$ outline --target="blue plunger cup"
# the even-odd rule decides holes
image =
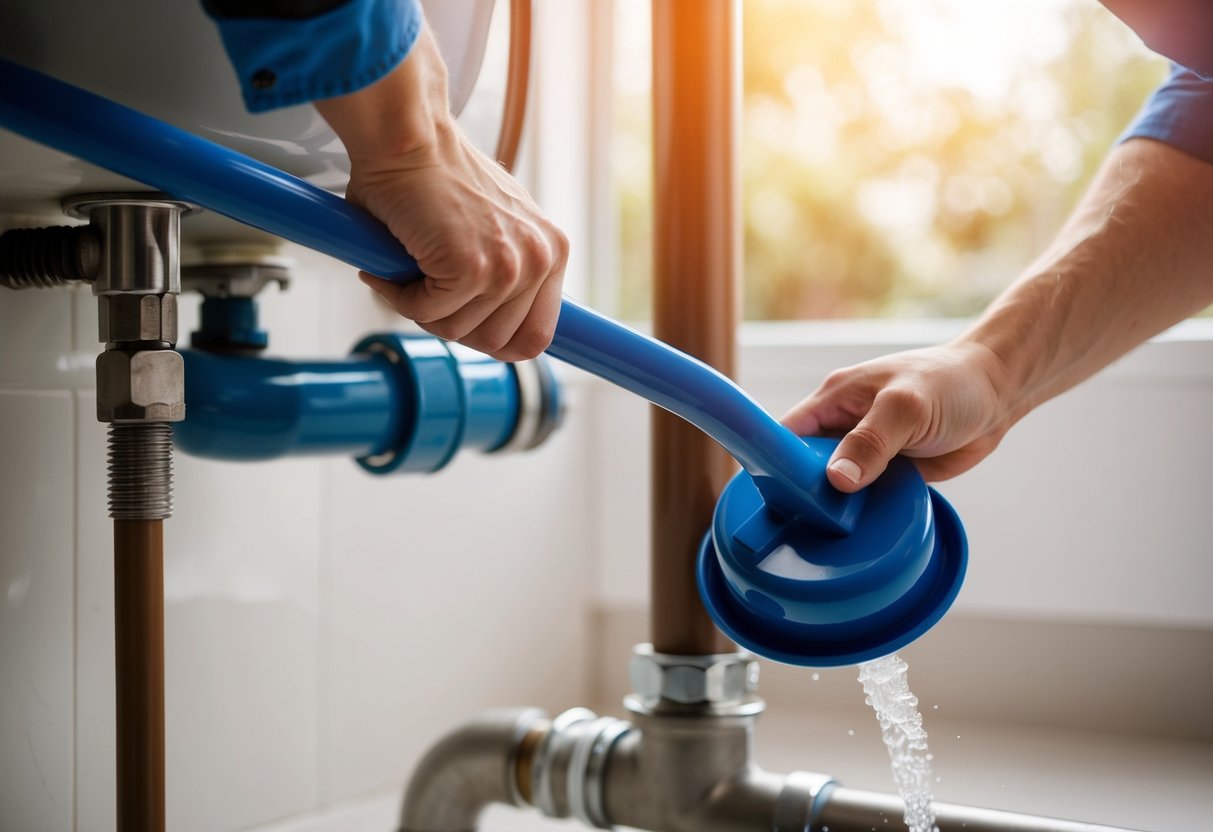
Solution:
[[[911,462],[898,456],[876,482],[867,487],[864,507],[851,534],[838,535],[804,522],[784,519],[764,501],[747,472],[740,472],[726,486],[716,506],[712,526],[702,544],[696,566],[702,600],[715,623],[735,642],[759,655],[789,664],[822,667],[856,664],[895,652],[925,633],[943,616],[958,594],[967,564],[967,544],[962,525],[951,504],[924,482]],[[838,440],[811,437],[804,441],[827,458]]]

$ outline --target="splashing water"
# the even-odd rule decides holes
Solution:
[[[866,694],[865,702],[873,708],[880,722],[883,739],[890,757],[893,778],[905,806],[904,820],[910,832],[939,832],[931,805],[932,755],[928,753],[927,737],[918,708],[918,700],[909,690],[907,676],[908,664],[895,654],[861,664],[859,668],[859,680]]]

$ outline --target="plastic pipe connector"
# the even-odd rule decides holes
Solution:
[[[524,406],[519,374],[551,373],[544,359],[513,366],[431,336],[385,333],[364,338],[347,360],[303,361],[185,350],[187,416],[174,432],[177,445],[188,454],[218,459],[253,461],[303,455],[344,454],[355,456],[362,467],[375,474],[438,471],[462,449],[492,452],[503,449],[523,426],[525,408],[542,407],[539,420],[548,435],[560,413],[559,386],[551,376],[538,401]]]

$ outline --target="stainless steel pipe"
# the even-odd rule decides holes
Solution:
[[[493,712],[468,724],[438,743],[421,761],[406,793],[400,832],[472,832],[483,809],[491,803],[533,807],[552,818],[575,818],[594,828],[626,827],[664,832],[825,832],[864,832],[902,827],[903,803],[897,796],[842,788],[826,775],[803,772],[784,774],[765,771],[755,763],[752,746],[753,727],[763,707],[747,669],[754,663],[746,653],[672,657],[641,644],[633,661],[632,674],[639,690],[624,701],[634,718],[630,721],[600,716],[578,707],[547,721],[540,710]],[[940,832],[1124,832],[1110,827],[951,804],[933,804]]]
[[[1027,815],[997,810],[943,803],[932,803],[940,832],[1127,832],[1121,828],[1066,820]],[[833,790],[823,808],[819,821],[821,828],[829,827],[830,832],[870,832],[872,828],[880,829],[887,820],[901,824],[903,805],[897,796],[838,787]]]
[[[546,725],[544,712],[538,709],[504,709],[485,713],[446,736],[430,749],[418,764],[407,789],[401,813],[399,832],[470,832],[476,828],[479,815],[489,804],[526,805],[516,775],[520,753],[526,746],[526,738],[533,729],[543,730]]]

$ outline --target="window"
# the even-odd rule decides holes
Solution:
[[[752,320],[877,317],[927,318],[975,314],[1044,248],[1117,136],[1165,73],[1165,61],[1152,55],[1123,24],[1092,0],[744,0],[743,184],[745,317]],[[649,5],[647,0],[616,0],[614,21],[611,179],[620,248],[616,264],[619,314],[628,319],[648,318],[651,265],[651,177],[649,70]]]

